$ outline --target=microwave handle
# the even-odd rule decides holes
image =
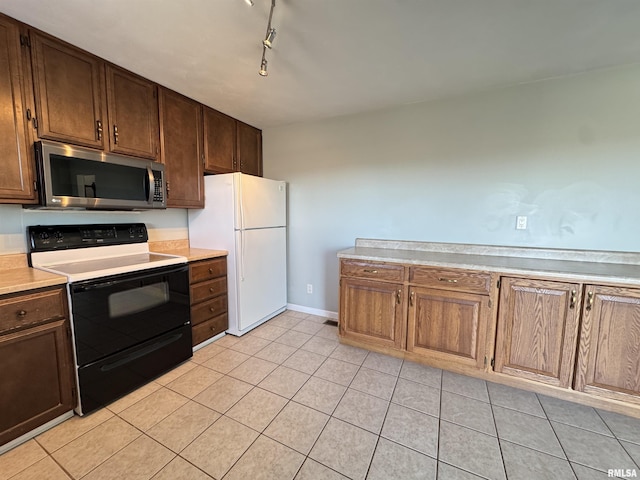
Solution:
[[[150,166],[147,166],[147,175],[145,179],[145,190],[147,203],[152,204],[153,200],[153,192],[154,188],[151,187],[155,185],[155,181],[154,177],[153,172]]]

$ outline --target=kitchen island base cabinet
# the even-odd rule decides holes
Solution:
[[[521,377],[569,389],[572,383],[579,324],[580,285],[576,284],[534,279],[502,277],[501,281],[495,359],[495,371],[505,374]]]
[[[403,349],[404,337],[403,285],[355,278],[341,278],[341,306],[339,327],[341,335],[346,338],[392,348]]]
[[[640,289],[591,285],[586,285],[582,317],[582,322],[575,389],[589,394],[632,403],[640,404]]]
[[[0,364],[2,368],[0,403],[0,446],[5,444],[70,411],[75,407],[75,393],[69,323],[66,313],[66,296],[63,289],[58,288],[18,295],[12,295],[0,298]]]
[[[485,350],[489,296],[475,294],[417,287],[411,287],[409,295],[409,308],[407,342],[407,351],[417,354],[426,359],[445,361],[480,369],[484,368]]]

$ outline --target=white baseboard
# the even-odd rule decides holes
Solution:
[[[323,310],[294,304],[287,304],[287,309],[304,313],[316,315],[325,317],[338,320],[338,313],[336,312]]]

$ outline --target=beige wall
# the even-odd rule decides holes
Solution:
[[[351,246],[357,237],[468,243],[630,251],[640,251],[640,66],[634,66],[473,94],[464,97],[411,105],[382,111],[264,130],[265,176],[289,181],[289,302],[330,311],[337,310],[338,295],[336,251]],[[515,229],[516,215],[528,215],[529,229],[522,231]],[[305,293],[309,282],[314,285],[314,294]]]

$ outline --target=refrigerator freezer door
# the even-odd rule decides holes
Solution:
[[[235,280],[237,287],[236,312],[230,312],[230,319],[229,332],[238,335],[242,334],[266,320],[285,310],[287,301],[286,282],[286,227],[276,228],[236,231],[236,263]],[[237,325],[233,325],[234,316],[237,320]]]
[[[236,229],[248,229],[286,226],[286,182],[274,180],[244,174],[234,173],[234,185],[236,201],[235,211],[236,221]]]

